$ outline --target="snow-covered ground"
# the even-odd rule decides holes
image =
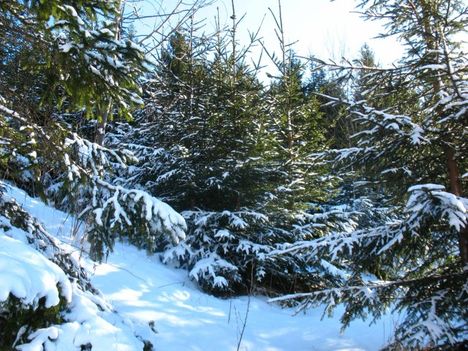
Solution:
[[[267,302],[266,297],[242,297],[231,299],[221,299],[202,293],[190,280],[186,271],[169,267],[162,264],[157,256],[148,256],[145,252],[123,243],[118,243],[108,258],[107,263],[95,264],[83,256],[83,264],[90,270],[93,283],[113,306],[115,311],[130,325],[136,326],[150,323],[157,332],[155,343],[156,350],[173,351],[183,350],[218,351],[240,350],[245,351],[279,351],[346,350],[350,351],[365,350],[379,350],[391,337],[398,316],[390,315],[370,326],[368,321],[356,321],[341,334],[339,320],[340,310],[336,311],[335,317],[321,320],[323,309],[310,310],[305,314],[294,315],[294,309],[283,309]],[[33,215],[40,219],[49,232],[64,241],[76,246],[81,243],[71,235],[76,227],[72,217],[44,205],[40,200],[31,198],[22,191],[15,188],[9,188],[8,192]],[[241,333],[246,317],[245,330],[238,348]]]

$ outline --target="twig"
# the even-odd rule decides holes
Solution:
[[[249,293],[248,298],[248,300],[246,310],[242,327],[238,342],[236,351],[239,351],[242,341],[243,337],[246,327],[248,317],[250,309],[251,296]]]

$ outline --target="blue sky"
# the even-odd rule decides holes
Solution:
[[[286,37],[288,42],[296,42],[293,47],[297,54],[303,56],[315,55],[320,58],[338,60],[343,56],[349,59],[357,58],[359,48],[366,42],[375,51],[378,61],[384,65],[388,65],[400,58],[402,54],[402,48],[394,38],[378,39],[373,38],[383,30],[381,22],[365,22],[356,11],[355,6],[358,1],[348,0],[282,0],[283,19]],[[237,17],[245,16],[238,29],[240,42],[245,44],[248,40],[248,30],[255,31],[264,19],[260,34],[269,50],[277,51],[279,47],[274,32],[275,25],[269,7],[278,14],[278,0],[234,0]],[[196,15],[197,20],[205,19],[205,29],[208,33],[214,29],[215,17],[219,9],[222,24],[230,24],[231,8],[231,0],[217,0],[214,4],[199,11]],[[144,0],[143,14],[148,14],[156,8],[162,8],[166,11],[172,10],[179,0]],[[266,56],[263,63],[268,65]],[[190,0],[185,1],[190,4]],[[254,56],[258,53],[254,52]]]
[[[359,49],[364,43],[368,43],[376,52],[380,62],[384,64],[390,64],[401,56],[402,49],[394,39],[372,39],[382,31],[381,23],[374,22],[365,22],[356,11],[355,7],[356,1],[348,0],[337,0],[333,1],[325,0],[282,0],[283,20],[287,39],[291,42],[297,41],[294,47],[299,54],[306,56],[313,54],[322,58],[340,58],[343,54],[347,57],[354,58]],[[268,8],[278,13],[278,0],[235,0],[237,16],[246,15],[240,26],[241,38],[247,39],[247,29],[255,30],[259,25],[266,14],[261,33],[267,47],[278,47],[273,30],[275,26]],[[219,6],[220,13],[226,22],[231,14],[231,0],[219,0],[211,7],[201,11],[198,16],[200,18],[207,17],[207,26],[212,25],[216,10]]]

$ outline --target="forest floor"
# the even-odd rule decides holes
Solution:
[[[153,328],[157,332],[155,349],[167,351],[303,351],[322,351],[339,350],[343,351],[378,350],[388,342],[398,320],[398,316],[390,313],[380,320],[370,325],[371,320],[364,321],[358,320],[353,322],[349,328],[342,332],[339,320],[343,309],[338,307],[333,317],[322,317],[324,308],[313,309],[295,316],[294,309],[281,307],[268,303],[266,297],[258,296],[221,299],[204,293],[189,279],[187,271],[166,266],[161,263],[158,255],[148,256],[145,252],[125,243],[118,243],[108,257],[106,262],[100,264],[90,261],[83,252],[82,263],[88,268],[93,283],[103,294],[106,300],[111,303],[118,314],[136,324],[148,323],[152,322]],[[19,189],[9,188],[8,192],[26,209],[40,220],[48,231],[59,239],[79,249],[80,245],[79,235],[80,231],[79,224],[71,216],[47,206],[38,199],[32,198]]]

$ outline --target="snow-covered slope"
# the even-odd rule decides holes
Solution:
[[[28,332],[24,325],[20,328],[14,345],[15,349],[23,351],[81,350],[88,345],[93,345],[92,350],[105,350],[130,351],[143,349],[143,340],[154,341],[154,334],[147,325],[134,323],[115,313],[112,308],[101,295],[83,290],[75,279],[70,279],[59,266],[47,258],[53,256],[52,247],[46,247],[45,251],[37,250],[31,245],[33,221],[27,223],[32,232],[27,232],[14,226],[7,218],[0,214],[0,314],[11,313],[11,307],[1,305],[12,296],[19,300],[18,308],[28,312],[29,307],[34,310],[58,306],[61,300],[67,305],[62,311],[60,324],[52,324],[47,327]],[[28,204],[28,207],[51,221],[65,221],[67,217],[62,213],[55,211],[36,200],[28,197],[17,189],[9,188],[10,196],[2,196],[0,201],[12,203],[15,197]],[[71,252],[72,248],[58,243],[62,252]],[[79,259],[79,255],[72,254],[73,259]]]
[[[96,264],[83,257],[82,262],[91,272],[93,284],[102,291],[103,295],[113,306],[114,310],[133,331],[144,337],[145,328],[140,327],[150,325],[158,334],[150,339],[155,342],[156,350],[173,351],[183,350],[204,351],[223,351],[236,350],[249,351],[354,350],[377,350],[386,343],[392,334],[395,316],[389,316],[369,327],[369,322],[356,321],[344,333],[340,333],[339,310],[334,318],[325,318],[321,320],[323,309],[311,310],[306,313],[294,316],[294,309],[284,309],[266,302],[266,297],[243,297],[232,299],[219,299],[203,293],[189,280],[187,272],[163,265],[157,256],[147,256],[145,252],[120,242],[109,257],[107,263]],[[61,212],[46,206],[36,199],[32,199],[19,189],[11,188],[7,191],[31,213],[42,221],[49,232],[61,239],[76,245],[80,242],[70,237],[74,227],[73,218]],[[109,347],[97,346],[93,350],[110,350]],[[99,325],[92,326],[92,332],[98,333]],[[128,332],[127,329],[122,328],[121,333]],[[241,332],[245,322],[245,332]]]

